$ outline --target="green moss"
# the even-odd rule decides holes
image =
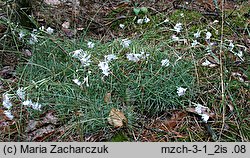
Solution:
[[[111,139],[111,142],[120,142],[129,141],[129,139],[126,134],[127,133],[125,133],[121,131],[117,132]]]
[[[198,12],[194,11],[193,11],[177,10],[176,11],[175,10],[171,16],[170,15],[170,20],[175,22],[179,22],[185,20],[187,23],[195,21],[199,21],[202,16],[202,14]],[[183,18],[181,15],[182,13],[184,16]]]

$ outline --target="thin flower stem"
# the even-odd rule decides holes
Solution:
[[[220,132],[219,139],[218,138],[219,142],[221,139],[221,135],[222,135],[225,124],[225,88],[224,84],[223,67],[223,62],[222,57],[223,49],[222,51],[223,47],[223,40],[224,36],[223,38],[224,30],[224,10],[225,0],[222,0],[222,6],[221,25],[221,29],[220,46],[220,72],[221,88],[221,99],[222,97],[221,104],[223,109],[222,110],[222,124]]]

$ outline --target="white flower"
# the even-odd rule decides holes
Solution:
[[[208,60],[206,59],[201,65],[203,66],[216,67],[217,65],[213,63],[212,63]]]
[[[40,29],[38,30],[44,31],[45,27],[44,26],[42,26],[38,28]]]
[[[206,59],[201,65],[204,66],[208,66],[212,64],[209,60]]]
[[[139,54],[141,54],[140,58],[144,59],[148,57],[150,55],[148,54],[143,51]]]
[[[85,66],[89,66],[91,61],[90,59],[91,55],[89,55],[84,51],[81,49],[74,51],[69,54],[73,54],[72,57],[79,59],[82,65]]]
[[[38,41],[37,36],[36,35],[32,33],[31,36],[30,41],[29,39],[29,44],[32,44],[30,45],[37,43]]]
[[[108,62],[100,62],[98,65],[100,69],[101,69],[103,74],[106,76],[107,76],[111,73],[109,72],[110,70],[108,64]]]
[[[142,24],[143,23],[143,19],[138,19],[137,22],[137,24]]]
[[[82,83],[86,83],[86,86],[89,87],[88,76],[84,78],[84,82]]]
[[[212,35],[211,32],[206,32],[206,38],[204,39],[209,40],[210,39]]]
[[[184,14],[182,13],[179,15],[182,17],[184,17]]]
[[[141,52],[140,54],[136,54],[132,53],[126,54],[128,60],[130,61],[137,62],[141,59],[144,59],[150,55],[145,53],[146,52]]]
[[[41,111],[41,107],[42,105],[36,102],[34,105],[34,102],[31,106],[34,110],[38,110]]]
[[[194,40],[191,44],[192,47],[196,46],[198,44],[197,40]]]
[[[206,113],[209,109],[209,108],[204,106],[200,104],[194,104],[196,105],[195,110],[196,113],[201,116],[203,121],[207,123],[207,122],[209,118],[209,117]]]
[[[122,29],[124,29],[125,25],[123,24],[119,24],[119,27]]]
[[[31,100],[27,100],[21,103],[24,105],[32,108],[33,108],[33,109],[41,111],[41,107],[42,105],[36,102],[37,103],[33,103]]]
[[[169,66],[170,63],[168,59],[165,59],[161,61],[161,65],[165,67]]]
[[[8,96],[10,94],[3,94],[3,105],[5,108],[10,109],[12,106],[12,102],[11,104],[10,100]]]
[[[241,58],[243,57],[243,53],[244,52],[240,51],[239,52],[235,54],[237,56]]]
[[[21,87],[19,87],[16,93],[17,93],[17,96],[22,100],[26,99],[25,98],[25,92],[23,87],[19,88]]]
[[[79,86],[82,84],[79,80],[80,79],[73,79],[72,81]]]
[[[92,42],[90,41],[87,43],[89,49],[90,48],[94,48],[94,45],[96,45]]]
[[[197,111],[197,114],[203,114],[206,110],[207,112],[208,107],[206,107],[200,104],[194,104],[196,105],[195,110],[196,113]]]
[[[214,20],[213,23],[218,23],[219,21],[218,20]]]
[[[130,43],[131,45],[131,40],[126,39],[122,39],[121,41],[121,45],[125,48],[129,47]]]
[[[232,51],[234,47],[234,43],[233,45],[232,41],[230,41],[229,48],[230,51]]]
[[[178,32],[177,33],[181,32],[182,28],[182,23],[177,23],[174,27],[174,31]]]
[[[111,54],[103,56],[105,57],[105,61],[109,62],[109,61],[117,59],[117,56],[113,54]]]
[[[175,36],[177,35],[172,35],[172,40],[175,41],[179,41],[179,37]]]
[[[31,106],[32,102],[31,100],[27,100],[21,103],[26,106]]]
[[[22,31],[20,31],[18,35],[19,35],[19,38],[17,39],[21,40],[25,35],[26,34]]]
[[[169,21],[169,19],[166,19],[162,22],[164,23],[168,23]]]
[[[197,38],[201,37],[200,36],[201,31],[200,33],[199,29],[195,34],[194,32],[194,37]]]
[[[83,52],[85,52],[81,49],[77,50],[76,50],[72,52],[69,53],[74,55],[71,56],[78,59],[80,58],[80,54]]]
[[[10,110],[6,110],[3,112],[6,116],[7,117],[8,117],[11,121],[14,117],[11,112]]]
[[[144,21],[146,23],[150,22],[150,20],[147,16],[146,18],[145,16]]]
[[[187,88],[178,87],[177,89],[177,93],[179,97],[180,96],[184,95],[187,89]]]
[[[49,26],[46,30],[46,31],[48,34],[52,34],[54,31],[55,30],[50,27]]]
[[[91,61],[90,59],[91,55],[83,54],[85,55],[81,58],[80,59],[81,64],[84,66],[89,66]]]
[[[202,118],[202,119],[206,124],[207,122],[209,118],[210,117],[206,114],[201,114]]]
[[[129,53],[130,54],[126,54],[128,60],[131,61],[138,62],[140,60],[139,56],[140,58],[141,54],[137,54]]]

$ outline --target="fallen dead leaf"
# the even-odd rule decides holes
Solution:
[[[12,77],[14,74],[14,67],[12,66],[7,66],[3,67],[0,71],[0,77],[5,78],[3,79],[8,79]]]
[[[32,56],[32,52],[28,49],[25,49],[21,52],[27,57],[31,57]]]
[[[104,97],[104,102],[107,103],[111,103],[111,93],[106,93],[106,95]]]
[[[68,29],[70,26],[70,22],[66,21],[62,24],[62,27]]]
[[[75,33],[71,30],[66,28],[62,28],[62,30],[68,38],[69,37],[75,36],[74,35]]]
[[[177,112],[173,113],[173,114],[170,119],[161,120],[157,120],[155,126],[157,128],[163,129],[162,128],[164,129],[162,130],[166,130],[166,127],[168,131],[172,131],[174,127],[175,128],[181,121],[182,123],[183,118],[187,116],[187,113],[182,111]]]
[[[56,132],[56,125],[57,125],[59,121],[57,117],[56,117],[52,111],[49,111],[43,115],[40,120],[31,120],[29,121],[27,126],[25,132],[29,133],[28,134],[27,140],[30,141],[38,140],[42,140],[44,139],[51,134],[54,134],[52,133]]]
[[[108,123],[116,128],[122,127],[126,125],[128,122],[127,118],[125,117],[124,113],[117,109],[113,108],[112,108],[109,114],[108,121]]]
[[[33,141],[40,140],[47,136],[47,135],[55,132],[55,127],[53,125],[50,125],[46,126],[31,132],[28,134],[27,141]]]

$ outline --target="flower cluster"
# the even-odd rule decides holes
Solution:
[[[194,104],[196,105],[195,110],[195,112],[201,116],[203,121],[207,123],[207,122],[209,118],[208,114],[206,112],[209,110],[208,107],[206,107],[200,104]]]
[[[110,74],[110,70],[109,65],[108,65],[110,61],[117,59],[117,56],[113,54],[108,54],[110,55],[105,55],[104,58],[105,58],[104,61],[100,62],[99,63],[98,65],[100,69],[101,69],[103,74],[105,75],[103,76],[108,76]]]
[[[38,42],[38,39],[36,34],[32,33],[29,35],[31,36],[29,40],[29,44],[33,45],[34,44]]]
[[[11,110],[10,110],[13,105],[12,104],[9,97],[9,94],[5,93],[7,94],[3,94],[3,105],[6,109],[7,107],[7,110],[4,110],[4,114],[6,115],[7,119],[8,117],[11,121],[14,117],[11,112]]]
[[[16,92],[17,95],[22,102],[23,105],[33,108],[34,110],[38,110],[41,111],[41,109],[42,105],[38,103],[39,102],[34,103],[30,100],[26,99],[25,101],[26,95],[25,95],[26,93],[23,87],[20,88],[20,86]]]
[[[39,102],[34,103],[30,100],[25,100],[27,101],[22,102],[23,105],[33,108],[33,109],[41,111],[41,109],[42,105],[38,103]]]
[[[103,74],[106,76],[108,76],[110,73],[110,69],[107,61],[103,61],[105,62],[100,62],[98,65],[100,69],[101,69]]]
[[[25,91],[23,87],[19,88],[18,89],[16,92],[17,97],[21,100],[23,105],[33,108],[33,109],[41,111],[41,109],[42,105],[36,102],[37,103],[34,103],[30,100],[25,100],[26,96]],[[11,112],[11,107],[12,109],[13,103],[12,105],[9,95],[11,94],[5,93],[4,92],[2,99],[3,97],[3,103],[2,103],[3,105],[7,110],[4,111],[5,116],[8,117],[11,121],[14,117]]]
[[[129,47],[130,43],[131,45],[131,40],[127,39],[122,39],[121,41],[121,45],[125,48]]]
[[[84,85],[82,84],[86,83],[86,86],[89,87],[89,83],[88,76],[84,78],[83,82],[78,79],[73,79],[72,81],[79,86]]]
[[[144,19],[139,19],[137,20],[137,24],[141,24],[150,22],[150,19],[147,17],[142,18]]]
[[[142,51],[140,54],[130,53],[126,54],[128,60],[130,61],[137,62],[141,60],[142,59],[144,59],[148,57],[150,55]]]
[[[177,23],[174,27],[174,31],[178,33],[180,33],[182,29],[182,23]]]
[[[12,106],[12,104],[9,97],[9,94],[3,94],[3,106],[8,109],[10,109]]]
[[[89,55],[84,51],[82,49],[76,50],[70,53],[71,54],[73,55],[71,56],[79,60],[80,60],[80,61],[83,67],[84,66],[89,66],[91,62],[90,58],[92,56],[90,55]]]

